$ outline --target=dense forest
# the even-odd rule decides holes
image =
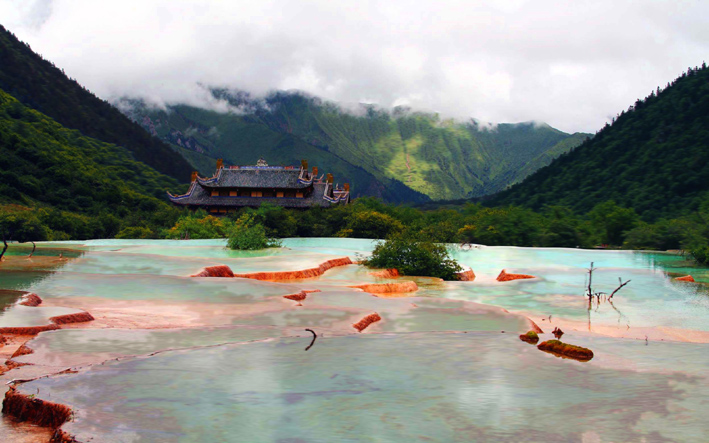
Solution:
[[[125,147],[138,160],[144,162],[158,171],[171,176],[183,182],[187,182],[193,168],[186,160],[166,144],[152,137],[138,125],[131,121],[109,103],[97,97],[74,80],[68,78],[63,71],[44,59],[0,25],[0,88],[26,105],[52,118],[67,128],[76,129],[86,136]]]
[[[412,111],[401,107],[386,111],[370,105],[361,105],[357,110],[346,110],[335,104],[295,92],[278,92],[259,99],[221,89],[212,89],[212,93],[229,111],[218,112],[185,105],[174,105],[165,110],[151,108],[139,101],[125,99],[120,104],[120,108],[154,135],[174,145],[203,173],[213,173],[214,158],[223,158],[230,164],[254,164],[257,153],[272,164],[291,164],[301,158],[307,158],[322,170],[333,173],[339,180],[350,182],[355,196],[375,196],[392,203],[470,197],[492,193],[520,180],[583,141],[588,134],[566,134],[547,125],[534,123],[502,124],[492,128],[473,121],[465,122],[442,119],[439,115]]]
[[[34,236],[34,240],[102,238],[117,236],[126,226],[158,226],[177,218],[178,211],[165,202],[165,191],[181,188],[177,181],[158,172],[141,162],[135,160],[127,149],[84,136],[79,131],[66,128],[47,116],[24,105],[0,89],[0,219],[7,214],[24,214],[17,223],[29,220],[46,228]],[[11,239],[12,233],[17,227],[3,232]]]
[[[602,201],[613,200],[619,204],[633,209],[646,221],[689,214],[698,210],[709,195],[709,71],[704,63],[700,68],[691,68],[663,89],[659,87],[643,100],[638,100],[598,132],[595,136],[532,175],[523,182],[491,198],[487,203],[492,206],[512,204],[539,210],[548,205],[563,205],[583,214]]]

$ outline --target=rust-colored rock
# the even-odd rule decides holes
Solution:
[[[389,268],[391,269],[386,269],[378,271],[370,272],[369,274],[375,277],[382,278],[396,278],[400,276],[398,269],[394,268]]]
[[[295,294],[284,295],[283,298],[300,302],[306,299],[307,297],[307,292],[303,291],[300,292]]]
[[[539,341],[539,337],[536,331],[531,330],[524,334],[523,334],[519,336],[520,340],[521,340],[530,344],[535,344]]]
[[[588,361],[592,359],[594,355],[590,349],[564,343],[558,340],[549,340],[537,345],[538,349],[560,356],[574,359],[580,361]]]
[[[381,318],[378,313],[374,313],[368,315],[363,318],[352,326],[360,332],[361,332],[365,329],[371,324],[381,320]]]
[[[56,429],[53,434],[51,438],[49,443],[79,443],[74,436],[67,433],[61,429]]]
[[[86,312],[82,312],[80,313],[70,314],[52,317],[49,320],[58,325],[74,323],[78,323],[87,322],[95,320],[95,319],[90,313]]]
[[[474,281],[476,277],[472,269],[468,269],[457,273],[455,274],[456,278],[456,280],[461,281]]]
[[[542,329],[533,321],[530,319],[527,320],[530,322],[533,331],[537,333],[538,334],[544,333]]]
[[[503,269],[499,275],[498,276],[496,280],[500,282],[504,282],[509,281],[521,279],[529,279],[536,278],[536,276],[523,274],[512,274],[508,273]]]
[[[52,330],[61,329],[57,324],[51,324],[49,325],[38,326],[24,327],[6,327],[0,328],[0,334],[28,335],[36,335],[42,332]]]
[[[22,344],[12,355],[10,358],[13,359],[20,356],[30,354],[34,352],[33,349],[29,348],[26,344]]]
[[[690,275],[685,275],[687,276],[678,277],[673,280],[679,281],[690,282],[695,282],[695,279]]]
[[[349,287],[361,289],[366,292],[375,293],[403,293],[414,292],[418,290],[417,284],[413,281],[403,281],[401,282],[378,284],[366,284],[349,286]]]
[[[254,279],[264,281],[277,281],[303,279],[319,277],[326,271],[335,267],[353,264],[352,260],[348,257],[329,260],[321,264],[316,268],[312,268],[303,270],[293,271],[264,272],[241,274],[234,274],[234,277]]]
[[[23,295],[19,304],[25,306],[29,306],[34,307],[38,306],[42,303],[42,299],[36,294],[34,293],[27,293]]]
[[[64,405],[43,400],[19,393],[15,387],[11,386],[9,390],[7,391],[3,402],[2,413],[13,417],[20,421],[27,421],[36,425],[54,428],[58,428],[72,417],[72,409]]]
[[[216,265],[218,266],[205,267],[198,273],[190,276],[192,277],[227,277],[229,278],[234,277],[234,273],[228,266],[224,265]]]

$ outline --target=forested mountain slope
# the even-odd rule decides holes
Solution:
[[[215,97],[228,103],[235,112],[216,112],[183,105],[172,106],[165,110],[150,109],[138,101],[124,101],[121,107],[128,115],[158,137],[180,147],[184,155],[203,172],[211,174],[215,158],[223,158],[229,163],[251,164],[260,156],[273,163],[290,163],[304,157],[327,172],[333,171],[338,180],[352,182],[354,195],[374,195],[389,201],[424,201],[428,198],[447,199],[478,196],[497,191],[521,179],[580,142],[586,134],[569,135],[545,125],[529,123],[499,125],[494,128],[482,127],[474,122],[463,123],[440,119],[439,115],[413,112],[399,107],[390,112],[364,105],[356,113],[344,111],[337,105],[298,93],[275,92],[262,100],[251,100],[247,94],[212,89]]]
[[[98,98],[75,81],[67,78],[63,71],[33,52],[29,46],[21,42],[12,34],[0,25],[0,88],[26,105],[43,113],[68,128],[79,130],[83,135],[126,147],[136,159],[146,163],[162,173],[172,176],[183,182],[187,182],[193,167],[168,145],[152,137],[138,125],[132,122],[109,103]]]
[[[171,211],[164,197],[165,190],[178,191],[180,186],[177,181],[132,158],[131,152],[123,148],[84,136],[78,131],[66,128],[47,116],[25,106],[0,89],[0,204],[18,204],[23,206],[54,211],[45,221],[54,230],[67,233],[74,238],[102,238],[115,236],[122,221],[131,218],[134,224],[142,224],[141,217],[150,217],[160,211]],[[67,216],[57,211],[65,211],[76,214],[79,218]],[[75,232],[78,225],[83,233]],[[80,219],[81,214],[90,218]]]
[[[701,68],[690,69],[663,90],[659,88],[643,100],[639,100],[626,111],[621,112],[611,125],[606,125],[597,135],[569,153],[563,155],[516,186],[491,198],[487,203],[491,205],[514,204],[539,209],[546,205],[565,205],[581,213],[588,211],[599,202],[614,200],[621,205],[634,208],[645,219],[650,221],[663,217],[675,217],[697,210],[700,204],[709,197],[709,70],[703,64]]]

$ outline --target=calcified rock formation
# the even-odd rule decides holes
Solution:
[[[558,340],[549,340],[542,343],[537,346],[540,350],[564,357],[571,358],[580,361],[588,361],[592,359],[594,355],[590,349],[564,343]]]
[[[365,329],[371,324],[381,320],[381,318],[378,313],[374,313],[368,315],[363,318],[358,322],[352,325],[356,329],[361,332]]]
[[[307,297],[307,293],[305,291],[301,291],[301,292],[294,294],[284,295],[283,298],[284,298],[298,302],[298,306],[302,304],[300,302],[304,301]]]
[[[472,269],[469,269],[456,273],[456,279],[459,281],[474,281],[476,277]]]
[[[12,355],[10,358],[13,359],[20,356],[30,354],[34,352],[30,347],[26,346],[26,344],[22,344]]]
[[[224,265],[218,265],[217,266],[205,267],[198,273],[190,276],[192,277],[234,277],[234,273],[232,271],[228,266]]]
[[[52,317],[49,320],[58,325],[66,324],[75,323],[87,322],[95,320],[95,319],[90,313],[86,312],[82,312],[80,313],[70,314]]]
[[[496,280],[500,282],[504,282],[509,281],[521,279],[529,279],[536,278],[536,276],[523,274],[512,274],[508,273],[503,269],[499,275],[498,276]]]
[[[370,272],[369,274],[375,277],[382,278],[398,278],[400,275],[398,269],[394,268],[389,268],[391,269],[386,269],[378,271]]]
[[[402,282],[375,284],[371,284],[353,285],[348,287],[361,289],[366,292],[375,293],[406,293],[418,291],[418,285],[412,281],[404,281]]]
[[[27,293],[23,295],[19,304],[25,306],[29,306],[34,307],[38,306],[42,303],[42,299],[36,294],[34,293]]]
[[[16,387],[12,386],[7,391],[3,402],[2,413],[12,416],[21,421],[27,421],[36,425],[54,428],[58,428],[72,417],[72,409],[64,405],[30,397],[17,391]]]
[[[277,281],[303,279],[318,277],[328,270],[335,267],[353,264],[352,260],[348,257],[329,260],[322,263],[316,268],[294,271],[264,272],[241,274],[234,274],[234,277],[247,278],[265,281]]]
[[[524,334],[523,334],[519,336],[520,340],[521,340],[530,344],[535,344],[539,341],[539,337],[536,331],[531,330]]]
[[[48,325],[39,326],[23,327],[6,327],[0,328],[0,334],[30,335],[36,335],[44,331],[55,330],[61,328],[56,324],[52,324]]]
[[[695,282],[695,279],[690,275],[685,275],[687,276],[678,277],[673,280],[679,281],[690,282]]]

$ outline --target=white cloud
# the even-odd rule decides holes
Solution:
[[[689,66],[701,64],[709,48],[709,2],[599,0],[592,2],[546,1],[451,1],[409,2],[404,0],[344,2],[329,0],[292,1],[88,0],[0,0],[0,21],[47,58],[102,97],[141,96],[154,103],[185,102],[212,106],[199,84],[243,89],[257,95],[276,89],[296,89],[342,103],[375,102],[384,107],[401,104],[463,119],[474,118],[492,122],[543,121],[566,131],[596,131],[612,116],[660,85],[665,85]]]

